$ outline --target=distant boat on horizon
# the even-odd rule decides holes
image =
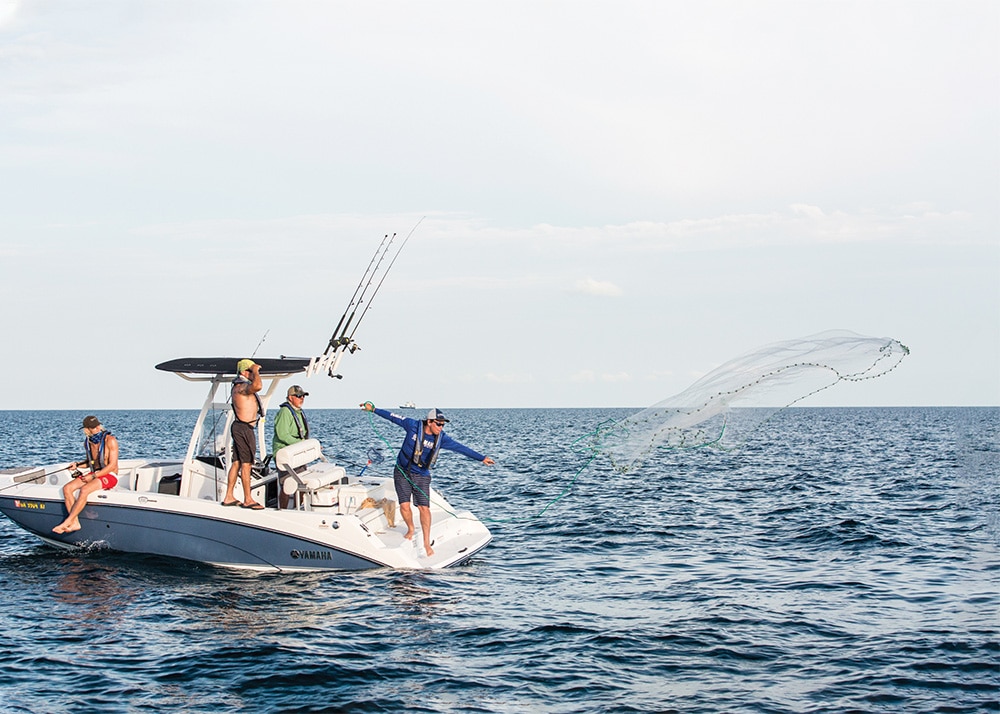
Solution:
[[[416,404],[412,401],[408,401],[403,403],[398,407],[401,409],[416,409]]]

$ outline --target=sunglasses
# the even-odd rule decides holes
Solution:
[[[447,422],[439,421],[435,421],[434,423],[440,427],[444,427],[446,423]]]

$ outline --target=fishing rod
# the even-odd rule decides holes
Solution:
[[[349,337],[349,341],[353,340],[353,336],[361,322],[365,316],[387,275],[393,266],[396,260],[410,238],[425,217],[421,217],[408,234],[397,250],[393,258],[383,274],[382,277],[359,318],[357,324]]]
[[[391,238],[380,255],[378,261],[358,299],[358,302],[344,326],[338,342],[345,345],[350,344],[351,338],[345,339],[345,336],[355,315],[358,308],[365,303],[365,295],[377,275],[383,261],[396,237],[397,233],[393,233]],[[362,318],[367,310],[367,308],[362,313]],[[384,280],[385,274],[383,274],[382,280]],[[354,333],[352,330],[351,336],[352,338]],[[371,297],[368,301],[370,305]],[[357,324],[354,329],[356,332]],[[373,293],[372,298],[375,298]],[[358,324],[360,324],[359,318]]]
[[[331,337],[329,343],[329,347],[336,347],[339,341],[338,336],[351,309],[354,305],[360,291],[379,254],[382,251],[389,236],[385,234],[380,244],[373,255],[368,265],[351,298],[351,299]]]
[[[384,270],[382,266],[398,234],[385,235],[372,257],[367,268],[322,355],[311,359],[306,371],[306,376],[311,376],[320,371],[325,371],[331,378],[342,378],[336,371],[340,360],[346,351],[355,352],[359,347],[353,343],[354,335],[380,289],[388,273],[395,263],[402,249],[423,220],[422,217],[408,234]],[[374,289],[369,297],[368,294],[374,283]],[[364,309],[357,313],[363,304]]]
[[[269,333],[269,329],[265,331],[265,332],[255,349],[251,355],[250,359],[254,358],[257,352],[266,339]]]

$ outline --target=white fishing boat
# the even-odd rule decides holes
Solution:
[[[92,493],[79,518],[81,529],[63,534],[52,531],[67,515],[61,488],[73,477],[71,462],[13,468],[0,471],[0,511],[20,527],[58,548],[101,547],[124,552],[160,555],[223,566],[257,570],[348,570],[380,567],[426,569],[446,568],[464,563],[491,542],[491,532],[469,511],[454,509],[440,492],[430,489],[433,555],[425,554],[419,523],[412,541],[404,538],[406,528],[399,517],[392,478],[348,474],[345,468],[325,458],[319,440],[307,438],[255,463],[252,473],[252,498],[267,508],[254,510],[223,506],[231,449],[230,427],[235,416],[227,398],[230,384],[236,377],[237,358],[175,359],[155,366],[187,380],[208,383],[208,394],[200,411],[183,460],[119,459],[118,486]],[[257,359],[264,387],[259,394],[264,411],[281,381],[294,375],[311,376],[322,373],[336,378],[340,358],[356,349],[350,325],[361,304],[366,312],[373,296],[365,297],[392,242],[385,238],[370,265],[322,357]],[[267,454],[265,428],[257,428],[258,454]],[[279,488],[290,498],[286,508],[279,508]]]
[[[400,405],[399,406],[400,409],[416,409],[416,404],[412,401],[407,401]]]

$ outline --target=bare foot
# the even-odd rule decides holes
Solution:
[[[407,540],[412,540],[414,535],[415,535],[415,531],[411,530],[409,530],[403,537]]]
[[[76,523],[64,526],[62,532],[65,533],[74,532],[80,530],[82,527],[79,522],[74,522]]]
[[[51,530],[55,533],[59,533],[60,534],[65,532],[65,526],[62,524],[60,524],[55,527]]]
[[[425,548],[426,554],[428,557],[434,555],[434,551],[430,544],[425,544]]]

